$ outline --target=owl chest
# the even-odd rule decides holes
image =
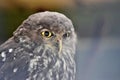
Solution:
[[[47,73],[46,77],[48,77],[48,74],[50,79],[51,77],[51,80],[76,80],[74,79],[75,73],[74,75],[75,66],[68,63],[67,61],[63,60],[57,60],[54,66],[50,69],[49,70]]]
[[[68,62],[64,59],[58,59],[52,58],[46,57],[48,58],[42,58],[37,60],[39,61],[35,60],[38,62],[34,62],[34,61],[33,59],[33,64],[31,64],[31,68],[29,69],[31,73],[30,76],[34,76],[30,78],[33,80],[74,80],[75,72],[75,65],[73,65]]]

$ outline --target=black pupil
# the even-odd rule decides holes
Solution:
[[[45,31],[45,36],[49,36],[49,32],[47,31]]]
[[[62,36],[65,38],[69,36],[69,35],[70,34],[66,33]]]

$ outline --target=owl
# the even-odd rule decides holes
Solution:
[[[44,11],[46,12],[41,12],[30,15],[27,19],[23,21],[21,25],[13,32],[13,36],[0,46],[0,80],[75,80],[76,66],[74,58],[75,52],[76,46],[75,48],[76,42],[76,34],[72,23],[71,20],[64,15],[60,13],[56,12]]]

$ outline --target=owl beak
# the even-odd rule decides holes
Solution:
[[[58,53],[61,53],[62,49],[62,39],[58,38],[57,39],[59,51]]]
[[[61,53],[62,49],[62,40],[59,40],[59,52],[57,53]]]

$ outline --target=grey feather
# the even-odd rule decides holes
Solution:
[[[75,52],[76,36],[73,25],[70,19],[67,18],[67,17],[60,13],[54,12],[50,12],[46,11],[46,12],[37,13],[30,16],[23,22],[13,34],[13,37],[8,40],[0,46],[0,80],[75,80],[76,66],[74,59]],[[45,29],[49,30],[54,33],[54,36],[48,39],[42,37],[40,33],[43,29]],[[59,52],[59,45],[57,41],[55,40],[57,36],[61,36],[62,40],[62,49],[60,53]],[[68,37],[62,36],[67,33],[68,32],[70,33],[69,37]]]

